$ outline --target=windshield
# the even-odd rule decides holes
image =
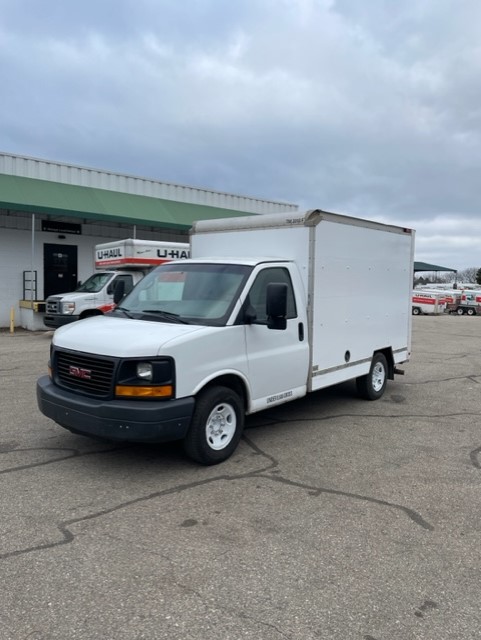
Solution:
[[[222,264],[184,264],[164,264],[148,274],[120,304],[118,313],[128,314],[132,317],[168,322],[176,320],[182,322],[219,326],[225,324],[251,271],[251,267],[242,265]]]
[[[90,292],[95,293],[101,291],[106,284],[112,279],[113,275],[112,273],[104,272],[100,272],[92,275],[82,284],[75,291],[82,292]]]

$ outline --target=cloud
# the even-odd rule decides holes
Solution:
[[[481,86],[478,82],[481,60],[477,29],[481,16],[481,6],[474,0],[460,0],[455,7],[449,0],[406,0],[400,4],[385,0],[247,0],[238,4],[216,0],[185,0],[175,3],[159,0],[105,0],[101,3],[50,1],[47,16],[44,3],[28,0],[0,0],[0,62],[4,99],[0,107],[0,133],[4,150],[77,163],[242,194],[296,202],[306,208],[317,207],[417,228],[417,259],[453,262],[459,268],[481,264],[480,244],[475,241],[480,204],[478,177],[481,161]]]

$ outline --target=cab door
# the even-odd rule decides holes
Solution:
[[[255,313],[255,317],[245,328],[247,359],[253,411],[259,410],[305,395],[307,387],[309,352],[306,311],[305,306],[296,299],[290,273],[287,267],[267,266],[258,273],[249,291],[246,301],[246,308]],[[269,329],[267,325],[266,302],[267,287],[268,283],[284,283],[288,285],[286,330]]]

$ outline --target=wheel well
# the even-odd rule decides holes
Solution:
[[[377,350],[373,355],[378,353],[382,353],[385,357],[387,362],[388,368],[388,379],[393,380],[394,378],[394,359],[391,346],[386,348]]]
[[[103,313],[101,311],[97,310],[89,310],[80,314],[79,319],[84,319],[90,317],[101,315],[103,315]]]
[[[238,376],[230,374],[225,374],[227,375],[220,376],[212,380],[201,389],[202,392],[205,389],[220,386],[228,387],[237,393],[241,399],[245,408],[247,408],[247,391],[246,387],[244,383]]]

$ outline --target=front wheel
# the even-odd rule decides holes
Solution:
[[[242,400],[237,393],[226,387],[218,386],[209,388],[200,394],[197,400],[190,428],[184,440],[184,450],[190,458],[204,465],[212,465],[222,462],[231,456],[240,441],[244,425],[244,408]]]
[[[386,358],[383,353],[378,353],[373,356],[369,373],[367,375],[359,377],[356,380],[357,391],[362,398],[369,400],[377,400],[383,395],[387,385],[388,367]]]

